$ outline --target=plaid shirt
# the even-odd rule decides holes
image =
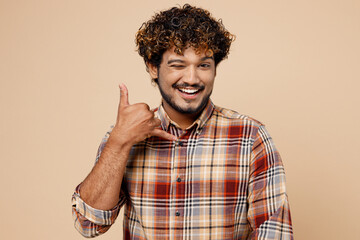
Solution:
[[[94,209],[85,203],[79,196],[79,185],[74,193],[72,201],[76,229],[83,235],[89,237],[98,235],[107,231],[114,222],[122,205],[125,204],[124,223],[124,239],[289,239],[293,239],[292,228],[289,207],[285,186],[285,175],[281,158],[264,126],[258,121],[230,110],[214,106],[210,100],[201,116],[187,129],[183,130],[168,118],[161,105],[155,112],[162,123],[162,129],[178,137],[178,141],[170,141],[155,137],[149,138],[133,146],[130,153],[123,181],[120,199],[117,206],[107,211]],[[98,159],[109,135],[109,131],[100,145],[97,156]]]

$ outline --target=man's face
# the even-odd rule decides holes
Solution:
[[[183,51],[184,55],[179,55],[175,53],[173,48],[166,51],[163,56],[159,69],[154,66],[149,66],[150,73],[152,78],[157,78],[159,89],[163,99],[163,105],[166,111],[171,116],[173,114],[186,114],[195,116],[201,112],[206,105],[212,92],[216,71],[215,63],[212,57],[207,57],[205,53],[196,54],[195,50],[191,47]]]

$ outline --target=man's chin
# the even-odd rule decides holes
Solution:
[[[194,106],[176,106],[175,110],[176,110],[181,113],[184,114],[192,115],[200,113],[204,108],[207,105],[203,103],[200,103]],[[207,101],[206,102],[207,104]]]
[[[180,112],[184,114],[191,115],[197,114],[197,113],[201,111],[202,110],[196,109],[198,108],[194,109],[192,108],[189,108],[185,109],[181,109],[181,110]]]

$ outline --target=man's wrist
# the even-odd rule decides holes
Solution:
[[[105,147],[105,148],[113,154],[116,155],[124,154],[129,153],[133,145],[128,141],[125,139],[115,138],[110,135]]]
[[[134,144],[130,141],[128,136],[127,135],[122,133],[122,131],[115,126],[109,136],[108,140],[106,144],[111,150],[112,152],[116,152],[118,153],[126,151],[130,151],[132,147]]]

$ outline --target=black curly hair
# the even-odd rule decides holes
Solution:
[[[174,7],[168,10],[155,14],[152,19],[142,24],[136,35],[136,44],[139,55],[143,57],[145,62],[157,67],[159,67],[161,62],[163,53],[174,46],[176,53],[182,55],[184,50],[189,47],[193,47],[197,52],[204,51],[209,56],[213,56],[216,65],[227,57],[232,42],[236,37],[226,30],[221,20],[215,20],[207,10],[186,4],[182,7]]]

